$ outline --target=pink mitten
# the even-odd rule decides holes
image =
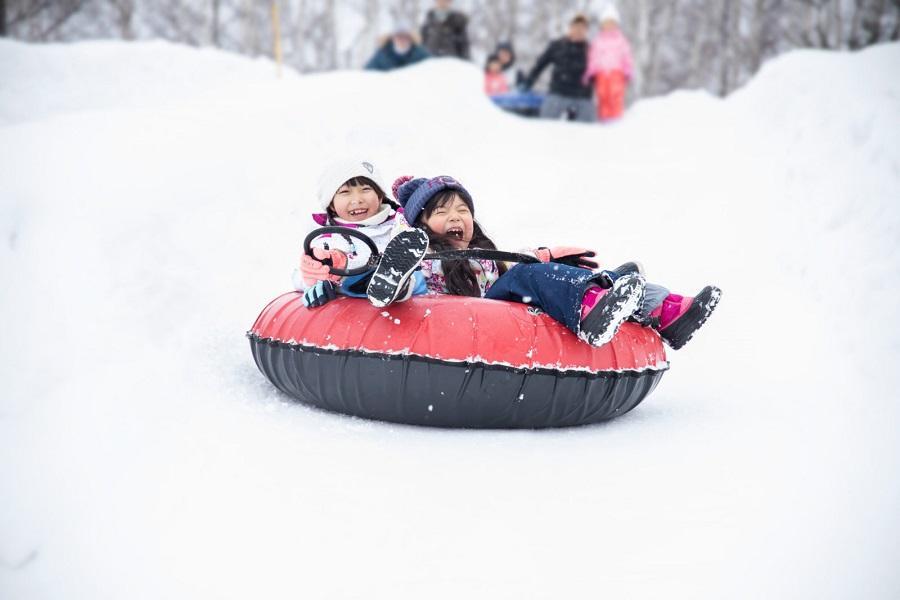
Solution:
[[[554,262],[582,268],[593,269],[599,268],[599,263],[589,258],[597,255],[594,251],[577,247],[562,246],[550,248],[540,247],[534,253],[541,262]]]
[[[343,252],[336,250],[326,250],[319,248],[312,248],[314,258],[304,254],[301,258],[301,272],[304,282],[309,286],[314,285],[317,281],[326,280],[337,282],[341,281],[341,276],[331,274],[331,268],[321,262],[327,259],[331,261],[333,267],[340,269],[344,269],[347,264],[347,257]]]

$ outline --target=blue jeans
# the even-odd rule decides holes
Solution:
[[[555,263],[520,263],[511,268],[490,287],[484,297],[490,299],[511,301],[535,305],[577,334],[580,330],[581,307],[584,294],[588,287],[598,281],[601,276],[589,270]]]
[[[366,298],[365,290],[369,279],[374,272],[374,269],[360,275],[344,277],[338,289],[340,294],[352,297],[357,297]],[[424,277],[421,272],[417,270],[413,274],[413,295],[423,295],[428,293],[427,285]]]

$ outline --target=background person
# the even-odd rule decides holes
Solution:
[[[597,117],[604,121],[621,117],[624,111],[625,92],[632,75],[632,55],[630,45],[619,26],[620,19],[619,14],[614,4],[608,4],[601,16],[601,28],[590,45],[588,67],[583,78],[586,83],[593,79],[597,101]]]
[[[370,70],[388,71],[407,66],[422,61],[430,56],[426,49],[416,42],[411,32],[412,28],[399,23],[394,32],[378,49],[365,66],[365,69]]]
[[[438,57],[450,56],[468,60],[470,56],[470,44],[467,31],[468,21],[467,15],[459,11],[451,10],[452,0],[436,0],[434,8],[428,11],[425,22],[422,27],[421,32],[423,44],[432,55]]]
[[[506,78],[503,72],[501,60],[495,55],[488,56],[485,68],[484,89],[486,94],[492,96],[509,93],[510,89]]]
[[[578,14],[570,22],[567,35],[551,42],[540,56],[524,82],[524,89],[530,89],[547,66],[553,65],[549,93],[541,106],[540,118],[558,119],[568,112],[573,113],[574,120],[582,122],[593,122],[595,118],[595,110],[592,100],[592,87],[584,78],[587,66],[588,42],[587,44],[588,22],[584,15]]]
[[[524,75],[521,70],[515,67],[516,58],[512,43],[510,42],[500,42],[496,47],[492,55],[497,57],[501,66],[501,71],[507,83],[507,86],[511,89],[521,86],[524,80]]]

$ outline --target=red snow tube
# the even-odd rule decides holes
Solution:
[[[638,405],[655,387],[668,367],[662,341],[653,330],[626,322],[612,341],[599,349],[586,344],[550,317],[527,305],[483,299],[436,295],[422,296],[382,309],[373,308],[366,300],[342,297],[314,310],[304,308],[301,294],[293,292],[278,297],[261,312],[248,335],[257,366],[278,389],[299,400],[332,411],[392,422],[444,427],[491,428],[537,428],[570,426],[597,422],[620,416]]]

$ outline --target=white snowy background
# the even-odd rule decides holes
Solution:
[[[900,598],[900,412],[898,364],[900,357],[900,45],[880,45],[855,54],[799,50],[772,61],[746,86],[722,100],[703,92],[681,92],[635,104],[619,124],[596,126],[526,120],[497,111],[480,93],[481,73],[474,65],[439,59],[393,74],[350,72],[276,78],[273,63],[162,43],[95,42],[40,46],[0,41],[0,382],[0,598]],[[315,181],[326,160],[349,153],[370,156],[388,176],[451,174],[468,186],[488,233],[504,248],[571,243],[594,247],[607,264],[639,258],[653,280],[687,295],[712,282],[725,290],[719,310],[690,345],[670,354],[671,368],[656,391],[632,413],[603,425],[552,431],[448,431],[383,424],[326,413],[291,402],[257,372],[244,334],[267,301],[286,290],[315,201]]]

